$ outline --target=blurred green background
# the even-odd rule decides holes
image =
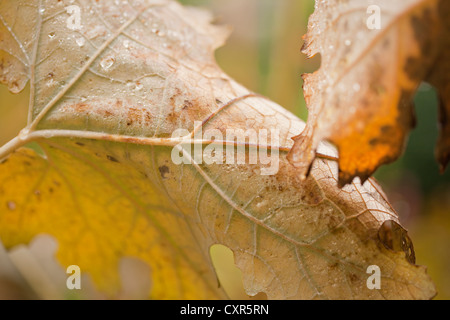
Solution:
[[[225,46],[217,51],[216,55],[219,65],[233,78],[251,90],[265,95],[305,120],[307,113],[301,89],[302,83],[301,74],[315,71],[320,65],[320,57],[309,60],[299,51],[302,45],[301,36],[306,32],[307,20],[314,7],[314,0],[181,0],[181,3],[209,8],[214,12],[217,24],[225,24],[233,26],[233,33]],[[416,95],[416,110],[418,125],[410,137],[404,157],[392,164],[385,166],[377,172],[376,177],[383,186],[389,198],[401,217],[402,224],[408,229],[416,249],[417,263],[428,266],[428,270],[438,289],[437,299],[450,299],[450,215],[450,170],[441,176],[434,156],[434,150],[438,135],[437,118],[437,98],[435,90],[429,84],[423,84]],[[3,144],[16,135],[25,124],[28,101],[28,89],[19,95],[11,95],[4,86],[0,86],[0,143]],[[232,254],[223,247],[217,246],[212,251],[221,282],[232,298],[240,299],[247,298],[242,289],[239,271],[233,267]]]

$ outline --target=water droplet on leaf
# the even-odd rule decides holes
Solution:
[[[114,64],[115,63],[115,59],[112,57],[109,57],[102,59],[100,63],[101,66],[104,71],[108,71]]]
[[[83,47],[85,44],[85,39],[83,38],[78,38],[76,41],[76,42],[79,47]]]

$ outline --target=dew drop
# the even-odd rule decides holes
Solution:
[[[107,71],[108,70],[112,67],[115,62],[115,59],[112,57],[108,57],[101,60],[100,64],[103,70]]]
[[[43,135],[44,138],[49,139],[53,137],[54,136],[52,132],[49,130],[44,130],[42,135]]]
[[[127,49],[129,48],[129,41],[128,40],[124,40],[123,42],[123,46]]]
[[[353,89],[355,92],[359,92],[361,88],[360,84],[359,83],[355,83],[354,85],[353,83]]]
[[[346,46],[350,46],[352,43],[353,42],[349,39],[347,39],[346,41],[345,39],[345,44]]]
[[[83,47],[85,44],[85,39],[83,38],[80,38],[76,39],[76,42],[79,47]]]
[[[47,81],[47,84],[46,82],[47,87],[51,87],[55,85],[55,81],[51,78]]]
[[[48,34],[49,39],[52,40],[55,38],[56,34],[55,32],[52,32]]]
[[[256,205],[256,206],[258,209],[263,207],[266,206],[267,206],[267,201],[260,201],[262,202],[258,202]]]

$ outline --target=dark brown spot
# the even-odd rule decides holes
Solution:
[[[360,279],[359,278],[356,274],[350,274],[349,277],[350,281],[352,282],[356,282]]]
[[[441,20],[441,22],[443,22],[446,29],[449,30],[450,28],[450,19],[448,19],[448,17],[450,14],[450,1],[446,0],[440,0],[439,4],[438,5],[438,12],[440,16]]]
[[[379,139],[377,138],[372,138],[369,142],[370,145],[373,146],[377,146],[375,145],[379,144]]]
[[[129,126],[135,123],[140,124],[142,124],[142,114],[143,116],[142,110],[141,110],[134,108],[128,108],[127,121],[127,125]]]
[[[184,105],[182,109],[184,110],[192,107],[193,105],[193,103],[191,101],[187,100],[185,100],[184,103]]]
[[[408,57],[405,64],[404,69],[408,76],[413,80],[418,82],[422,81],[433,61],[437,52],[439,46],[435,46],[434,43],[436,36],[436,23],[432,13],[429,8],[427,8],[420,12],[420,16],[412,16],[410,21],[414,34],[415,39],[418,43],[421,53],[419,57]]]
[[[403,90],[401,94],[399,104],[399,108],[400,114],[398,118],[398,123],[403,125],[406,129],[410,129],[415,127],[417,123],[416,119],[414,106],[413,102],[414,92],[407,90]]]
[[[166,174],[169,174],[170,172],[169,168],[167,166],[163,165],[164,166],[159,167],[159,171],[161,175],[162,179],[167,179]]]
[[[386,135],[392,134],[393,130],[394,131],[392,126],[385,125],[380,128],[380,130],[381,134]]]
[[[434,26],[432,14],[429,8],[425,8],[421,13],[421,16],[413,16],[411,19],[411,24],[413,28],[415,37],[417,41],[418,41],[424,55],[427,56],[431,53],[430,51],[433,47],[432,43],[433,41],[430,35],[434,34],[432,29]]]
[[[113,156],[107,155],[107,159],[110,161],[118,163],[120,162],[115,158]]]
[[[336,262],[329,265],[330,270],[331,269],[336,269],[338,267],[338,263]]]

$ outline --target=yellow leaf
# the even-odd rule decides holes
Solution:
[[[209,258],[204,255],[186,224],[185,218],[177,213],[173,205],[160,203],[161,194],[152,190],[150,177],[142,180],[141,173],[134,170],[121,170],[116,174],[115,163],[102,162],[98,159],[90,159],[85,164],[81,155],[54,150],[48,153],[48,161],[37,155],[32,151],[23,149],[11,157],[3,166],[1,173],[3,207],[1,211],[1,237],[6,247],[10,248],[18,244],[27,243],[35,236],[42,233],[49,234],[55,237],[59,242],[58,259],[64,266],[79,265],[82,271],[91,275],[101,291],[113,296],[119,291],[118,263],[120,258],[128,256],[142,259],[150,265],[153,284],[151,297],[162,299],[181,298],[185,299],[196,298],[204,299],[223,297],[215,285],[216,281],[215,275],[209,266]],[[138,195],[132,190],[139,190]]]

